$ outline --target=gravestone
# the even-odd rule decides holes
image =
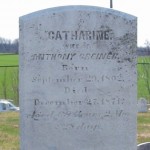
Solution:
[[[147,100],[143,98],[140,98],[138,101],[138,112],[144,113],[148,111]]]
[[[150,150],[150,142],[145,142],[147,143],[143,143],[139,144],[137,150]]]
[[[20,17],[20,38],[19,42],[20,50],[20,96],[21,118],[21,150],[136,150],[136,117],[137,113],[136,81],[136,17],[117,11],[110,9],[88,6],[64,6],[66,7],[51,8]]]

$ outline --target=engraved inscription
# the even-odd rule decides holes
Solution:
[[[108,60],[110,59],[114,60],[118,59],[118,53],[110,52],[106,53],[46,53],[48,54],[44,53],[39,53],[31,55],[31,60],[33,61],[37,60],[35,61],[39,60],[38,61],[50,60],[48,61],[52,60],[50,61],[65,60],[69,60],[71,61],[75,59],[79,59],[78,58],[82,60],[106,60],[104,59]]]
[[[56,100],[45,100],[41,99],[43,100],[37,99],[39,98],[34,99],[34,105],[37,106],[55,106],[70,105],[77,106],[86,105],[95,106],[96,104],[96,106],[100,105],[98,106],[105,105],[122,105],[126,103],[124,98],[115,97],[104,98],[98,99],[100,98],[92,98],[86,97],[82,100],[78,100],[72,99],[72,100],[68,98],[69,99],[64,100],[66,99]]]
[[[117,150],[136,149],[132,146],[135,141],[136,128],[135,124],[136,118],[136,93],[136,71],[135,67],[136,61],[136,21],[135,17],[110,9],[85,6],[69,6],[43,10],[31,15],[27,15],[20,18],[20,37],[19,41],[20,53],[20,90],[21,128],[23,131],[21,134],[21,149],[34,150],[111,150]]]
[[[73,64],[69,65],[67,64],[63,64],[62,66],[62,70],[65,71],[69,71],[67,70],[72,71],[88,71],[88,67],[86,66],[76,66]]]
[[[44,32],[48,34],[48,38],[52,40],[112,40],[112,30],[110,29],[105,29],[105,30],[89,31],[59,31],[61,30],[57,31],[46,31]]]
[[[106,75],[97,74],[99,75],[89,74],[83,77],[81,75],[80,77],[78,76],[67,74],[64,75],[59,78],[57,77],[52,77],[49,75],[48,74],[43,76],[44,75],[38,74],[36,75],[31,78],[31,82],[34,83],[44,84],[57,83],[80,83],[84,82],[88,83],[92,83],[109,82],[124,82],[124,79],[122,74],[116,75],[110,75],[104,74]],[[87,71],[87,69],[85,66],[84,70]],[[69,68],[68,71],[70,71]]]

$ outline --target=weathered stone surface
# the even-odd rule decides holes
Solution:
[[[150,142],[145,142],[147,143],[143,143],[139,144],[137,150],[150,150]]]
[[[136,17],[110,9],[96,7],[80,6],[70,6],[48,9],[24,16],[20,18],[20,96],[21,118],[21,150],[136,150],[136,117],[137,113],[136,80]]]
[[[143,98],[140,98],[138,101],[138,112],[143,112],[144,113],[148,111],[147,100]]]

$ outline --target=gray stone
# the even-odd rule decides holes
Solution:
[[[137,33],[136,28],[136,17],[110,9],[86,6],[69,6],[67,7],[61,7],[44,10],[27,15],[20,18],[20,39],[19,43],[20,49],[20,96],[21,118],[21,150],[137,150],[136,139],[136,117],[137,113],[136,70],[136,37]]]
[[[138,112],[141,113],[139,112],[143,113],[148,112],[147,100],[144,98],[140,98],[138,101]]]
[[[150,150],[150,142],[145,142],[147,143],[143,143],[139,144],[137,150]]]

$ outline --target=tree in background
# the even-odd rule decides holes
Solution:
[[[18,53],[19,41],[20,40],[16,39],[13,41],[11,41],[11,40],[0,37],[0,53]]]

